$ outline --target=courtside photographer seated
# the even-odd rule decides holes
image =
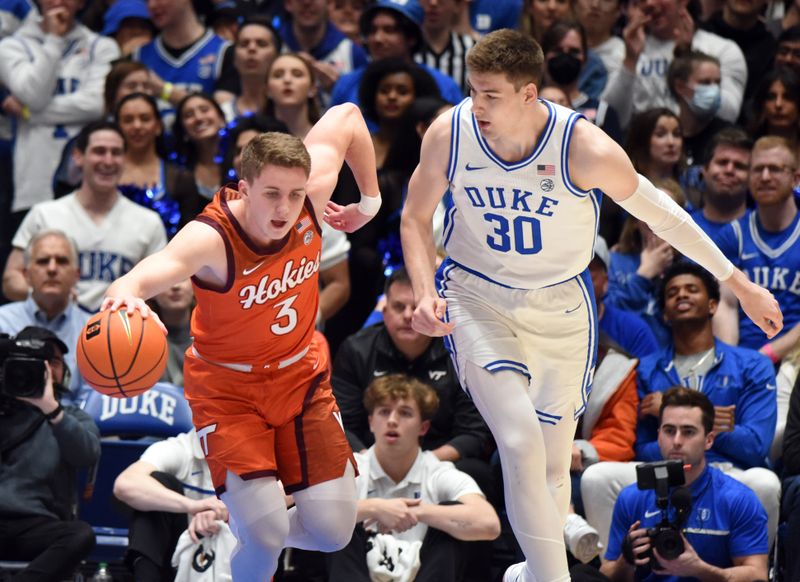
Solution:
[[[0,337],[0,559],[30,562],[14,580],[62,580],[69,577],[94,546],[95,538],[91,526],[75,519],[77,470],[95,465],[100,455],[99,432],[90,417],[80,409],[60,404],[59,399],[68,383],[63,359],[68,347],[51,332],[43,328],[27,327],[14,337]]]
[[[637,466],[637,483],[622,490],[615,505],[608,546],[601,572],[614,581],[642,580],[646,581],[717,580],[748,582],[767,579],[767,515],[756,495],[746,486],[707,464],[705,454],[714,443],[714,407],[704,393],[683,387],[676,387],[665,392],[660,410],[658,440],[664,460]],[[573,574],[573,580],[583,580]]]

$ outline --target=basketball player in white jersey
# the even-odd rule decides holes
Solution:
[[[487,34],[472,50],[467,58],[471,97],[437,119],[423,139],[421,160],[410,181],[401,230],[406,265],[411,276],[417,305],[413,320],[414,329],[432,336],[445,336],[461,380],[494,434],[501,455],[508,516],[526,560],[507,569],[504,581],[549,582],[570,580],[562,531],[570,499],[569,469],[574,431],[591,386],[597,339],[597,321],[591,281],[587,272],[597,231],[601,195],[606,194],[635,216],[646,222],[654,232],[730,286],[750,318],[772,338],[782,327],[782,314],[771,293],[753,284],[730,263],[681,208],[636,171],[621,148],[602,131],[571,110],[539,100],[537,86],[543,70],[543,53],[534,40],[510,29]],[[450,188],[455,205],[448,211],[443,235],[448,257],[434,276],[434,242],[430,222],[440,198]]]

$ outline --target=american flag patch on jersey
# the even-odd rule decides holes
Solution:
[[[312,225],[311,217],[307,216],[303,218],[296,224],[295,228],[299,232],[301,232]]]
[[[551,164],[545,165],[537,165],[537,175],[550,176],[555,175],[555,166]]]

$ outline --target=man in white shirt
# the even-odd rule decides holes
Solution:
[[[12,96],[2,102],[3,113],[17,119],[17,130],[14,152],[14,187],[13,212],[23,212],[35,204],[52,198],[52,178],[65,143],[77,133],[84,124],[101,118],[103,111],[103,94],[105,79],[112,62],[119,57],[119,49],[114,41],[93,32],[76,20],[76,14],[83,6],[83,0],[40,0],[41,16],[31,14],[14,34],[0,41],[0,83],[6,86]]]
[[[123,275],[142,259],[166,245],[166,234],[159,215],[128,200],[117,189],[123,169],[125,144],[121,131],[113,122],[99,121],[87,125],[78,136],[74,155],[76,165],[82,169],[83,181],[81,187],[72,194],[58,199],[36,204],[23,221],[12,242],[14,248],[9,256],[3,276],[3,293],[11,300],[25,300],[29,288],[23,272],[24,266],[23,250],[35,234],[46,229],[60,229],[76,242],[78,248],[80,279],[76,287],[79,304],[90,311],[98,311],[105,290],[111,282]]]
[[[747,79],[747,68],[743,53],[735,42],[698,28],[687,8],[688,0],[633,0],[628,9],[629,22],[622,34],[625,45],[625,55],[621,68],[610,75],[602,97],[618,112],[622,126],[626,127],[633,114],[655,107],[667,107],[677,112],[677,104],[667,85],[667,73],[676,45],[682,45],[704,53],[719,60],[721,72],[721,100],[717,117],[730,122],[735,122],[739,115]]]
[[[355,453],[359,471],[356,483],[358,497],[357,526],[349,546],[329,556],[329,580],[346,582],[365,581],[385,570],[391,570],[398,580],[437,581],[461,580],[468,546],[461,542],[494,539],[501,533],[498,516],[473,479],[449,462],[441,461],[431,452],[420,450],[419,439],[428,429],[438,406],[438,398],[434,390],[416,379],[401,375],[388,375],[376,379],[366,391],[364,399],[369,416],[370,430],[375,434],[375,444],[364,453]]]

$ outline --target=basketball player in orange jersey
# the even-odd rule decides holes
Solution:
[[[185,364],[185,392],[193,411],[193,419],[217,492],[229,510],[231,527],[239,542],[231,562],[234,580],[267,581],[274,572],[280,552],[286,547],[333,552],[347,545],[356,522],[355,471],[329,381],[327,354],[313,338],[318,301],[321,220],[349,233],[367,223],[380,207],[374,149],[364,121],[357,107],[349,104],[330,109],[302,142],[289,134],[267,133],[254,138],[243,151],[238,192],[223,187],[199,217],[184,227],[163,250],[149,257],[109,287],[102,307],[114,310],[124,307],[155,318],[142,301],[191,276],[197,301],[192,320],[193,346],[187,350]],[[361,202],[344,207],[328,202],[344,160],[351,167],[362,194]],[[278,479],[294,497],[296,506],[287,511]]]

